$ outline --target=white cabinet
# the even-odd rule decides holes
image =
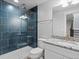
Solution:
[[[63,59],[63,56],[60,55],[51,51],[47,50],[45,50],[45,59]]]
[[[41,41],[40,42],[39,46],[44,49],[45,49],[45,59],[79,59],[79,52],[67,49],[68,48],[64,48],[57,46],[56,46],[52,44]],[[41,44],[42,44],[42,45],[41,46]]]
[[[69,58],[57,53],[49,50],[45,50],[45,59],[72,59],[70,58]]]

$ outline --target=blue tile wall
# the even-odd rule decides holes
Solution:
[[[20,48],[24,47],[29,45],[29,46],[33,47],[37,47],[37,7],[31,8],[33,9],[28,10],[28,13],[27,11],[29,19],[23,20],[19,19],[19,17],[21,14],[22,13],[20,9],[17,7],[9,3],[2,0],[0,0],[0,55],[7,53]]]

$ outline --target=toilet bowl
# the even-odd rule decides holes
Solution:
[[[36,48],[35,48],[31,50],[29,56],[28,54],[28,59],[30,58],[31,59],[41,59],[39,58],[43,57],[43,49],[42,49],[38,47]]]

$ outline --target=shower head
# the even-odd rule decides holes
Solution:
[[[19,7],[21,7],[22,14],[19,18],[24,20],[28,18],[26,13],[27,13],[26,5],[24,4],[23,4]]]
[[[18,7],[22,10],[26,10],[27,12],[26,4],[22,3],[24,4],[20,4]]]

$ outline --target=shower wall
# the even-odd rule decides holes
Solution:
[[[30,9],[30,13],[28,10],[27,14],[28,12],[28,19],[24,20],[23,20],[18,17],[21,16],[21,15],[23,11],[21,11],[18,7],[11,4],[2,0],[0,0],[0,55],[7,53],[12,51],[23,47],[26,46],[36,47],[37,45],[37,7]]]

